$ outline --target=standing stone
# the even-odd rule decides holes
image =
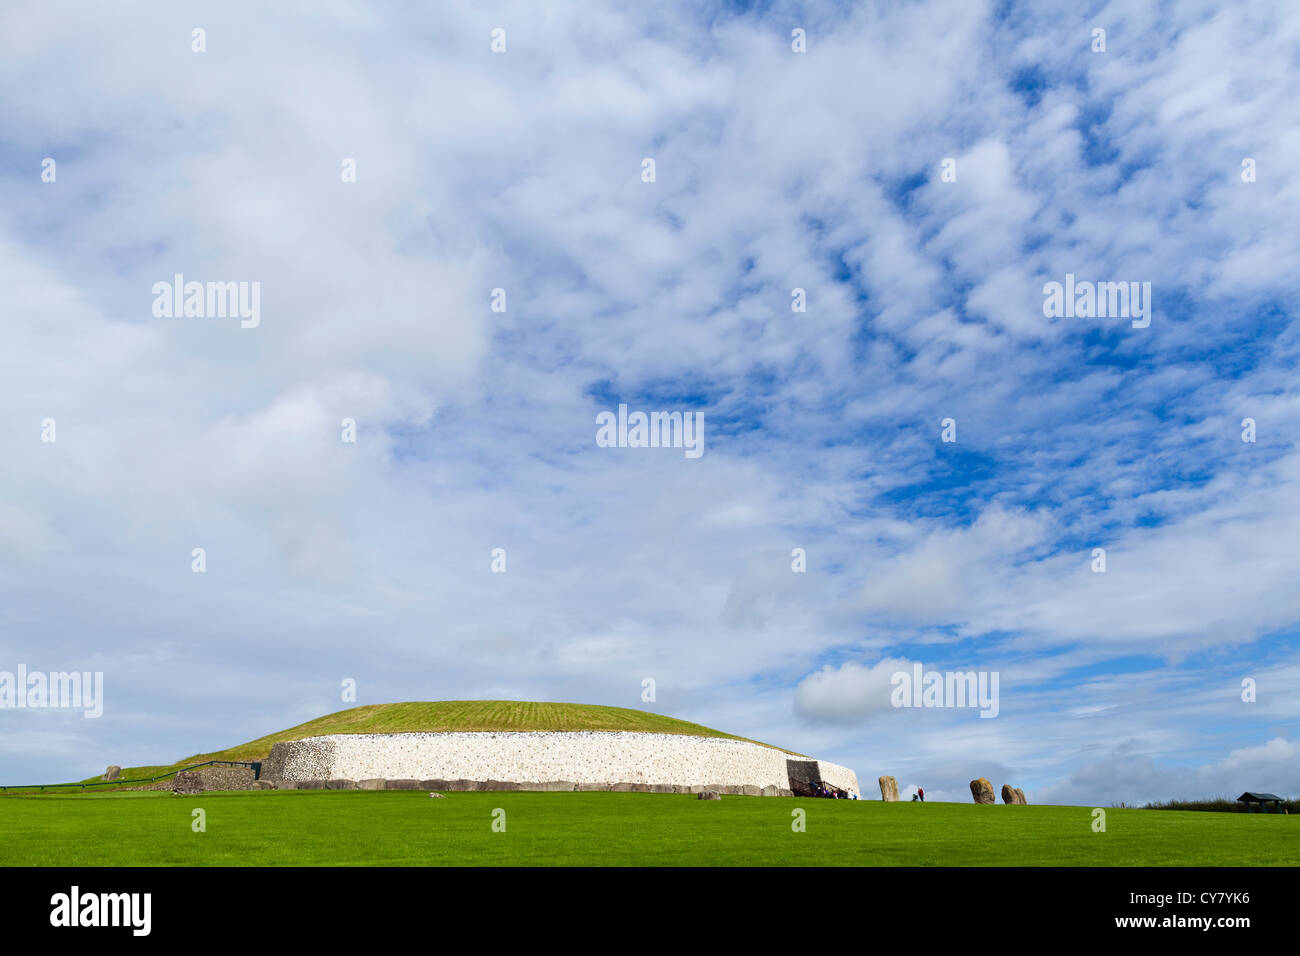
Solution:
[[[897,783],[894,777],[886,775],[878,778],[881,794],[881,800],[885,802],[897,802],[899,799],[899,792]]]
[[[991,805],[996,802],[993,787],[989,780],[983,777],[970,781],[970,789],[975,803]]]
[[[702,800],[720,800],[721,796],[718,792],[710,790],[705,790],[697,793],[697,799]]]
[[[1028,805],[1023,790],[1020,788],[1015,788],[1014,791],[1017,797],[1017,803],[1023,805]]]
[[[121,770],[120,766],[116,765],[109,765],[103,777],[104,782],[115,781],[120,778]]]
[[[1015,791],[1009,784],[1004,784],[1001,789],[1001,797],[1004,804],[1014,804],[1018,803]]]

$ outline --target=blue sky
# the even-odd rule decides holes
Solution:
[[[1023,787],[1032,802],[1096,804],[1265,790],[1300,793],[1300,687],[1298,291],[1300,12],[1285,5],[953,2],[898,4],[467,5],[429,11],[416,5],[92,4],[0,11],[0,320],[0,670],[103,670],[105,716],[0,709],[0,781],[57,780],[219,748],[341,708],[340,682],[356,680],[359,701],[508,697],[644,706],[853,766],[866,786],[886,772],[941,799],[965,800],[972,776]],[[927,669],[999,672],[1001,713],[891,708],[889,675],[919,660]],[[705,414],[706,454],[596,447],[596,414],[618,406]],[[153,317],[151,286],[179,272],[199,281],[260,281],[261,322]],[[1043,284],[1065,277],[1152,283],[1152,321],[1043,317]],[[338,440],[343,417],[359,423],[355,445]],[[208,572],[191,573],[192,548],[206,549]],[[791,573],[791,549],[806,549],[807,573]],[[44,418],[58,421],[57,443],[40,442]],[[1095,547],[1107,549],[1106,574],[1089,570]],[[43,158],[57,160],[57,182],[41,182]],[[791,51],[792,29],[807,31],[807,53]],[[944,418],[957,421],[957,442],[939,440]],[[509,555],[505,575],[489,568],[496,547]],[[506,29],[506,52],[490,51],[492,29]],[[792,289],[806,290],[807,312],[791,312]],[[507,311],[490,310],[492,289],[506,289]]]

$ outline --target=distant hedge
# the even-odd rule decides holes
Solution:
[[[1248,805],[1221,796],[1220,798],[1197,800],[1176,800],[1157,803],[1148,803],[1141,809],[1229,812],[1246,812]],[[1300,812],[1300,800],[1282,800],[1281,806],[1290,813],[1294,814]],[[1270,806],[1270,813],[1275,809]],[[1256,804],[1255,811],[1259,810]]]

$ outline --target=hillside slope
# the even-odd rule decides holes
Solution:
[[[123,768],[122,778],[152,777],[174,768],[212,760],[253,761],[265,759],[274,743],[332,734],[370,734],[449,731],[472,732],[541,731],[630,731],[747,740],[721,731],[658,714],[627,708],[567,703],[481,700],[475,701],[404,702],[362,706],[326,715],[296,726],[217,752],[197,754],[171,765]]]

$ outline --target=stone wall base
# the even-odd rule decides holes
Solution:
[[[245,791],[259,789],[270,789],[255,779],[253,769],[242,767],[206,767],[193,771],[182,771],[175,776],[138,787],[124,787],[123,790],[136,791],[175,791],[178,779],[184,774],[181,785],[186,792],[229,791]]]
[[[751,785],[729,785],[715,784],[691,786],[679,785],[631,783],[577,783],[570,781],[527,782],[454,780],[432,779],[427,780],[371,778],[363,781],[341,780],[317,780],[277,781],[272,785],[279,790],[410,790],[442,792],[509,791],[534,792],[625,792],[679,794],[693,794],[710,791],[726,795],[763,796],[793,796],[792,790],[770,786],[762,788]]]

